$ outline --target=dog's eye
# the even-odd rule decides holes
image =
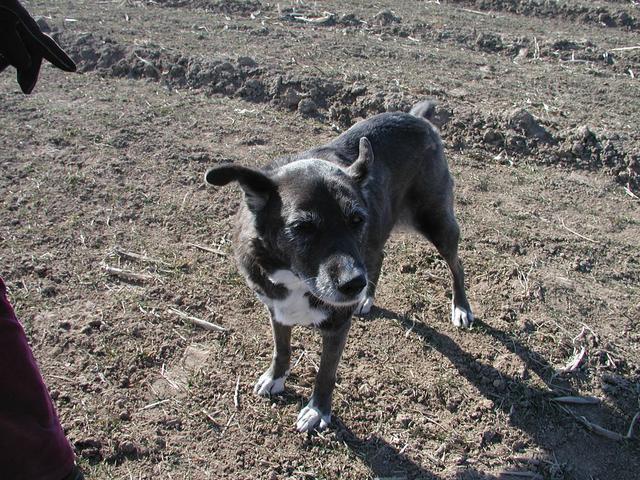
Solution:
[[[291,224],[289,228],[293,233],[304,235],[313,233],[316,229],[316,224],[311,221],[298,221]]]
[[[364,220],[364,216],[358,213],[354,213],[356,214],[352,214],[349,218],[349,222],[352,226],[357,227],[363,224],[365,219]]]

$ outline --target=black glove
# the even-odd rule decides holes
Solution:
[[[51,37],[41,32],[39,26],[17,0],[0,0],[0,72],[9,65],[13,65],[17,70],[17,79],[22,91],[26,94],[31,93],[37,81],[42,59],[45,58],[55,66],[65,71],[72,72],[76,70],[76,65]]]

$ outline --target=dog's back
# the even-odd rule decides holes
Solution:
[[[434,111],[434,104],[428,100],[415,105],[409,113],[398,112],[382,113],[354,124],[351,128],[327,144],[281,160],[279,165],[302,159],[320,158],[345,167],[350,165],[358,158],[360,138],[366,137],[371,143],[375,160],[375,167],[366,185],[370,193],[369,198],[376,205],[372,205],[378,212],[389,211],[388,225],[381,226],[383,230],[389,230],[399,221],[412,224],[416,212],[425,210],[432,206],[450,203],[452,184],[439,132],[429,121]]]

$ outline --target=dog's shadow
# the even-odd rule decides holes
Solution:
[[[509,424],[526,433],[533,442],[543,447],[547,443],[545,439],[545,426],[555,425],[557,431],[563,431],[568,434],[566,421],[571,422],[572,435],[577,435],[569,414],[565,412],[558,415],[561,408],[550,399],[564,395],[580,396],[569,383],[556,375],[556,369],[543,356],[527,347],[514,336],[500,330],[479,319],[474,322],[473,333],[492,337],[508,351],[519,357],[528,370],[535,373],[545,384],[541,387],[535,386],[523,379],[500,371],[491,365],[480,361],[460,347],[454,340],[444,333],[407,315],[402,315],[384,308],[374,307],[363,320],[389,319],[399,322],[406,330],[416,334],[427,348],[433,348],[449,361],[456,370],[486,398],[494,400],[495,408],[509,416]],[[404,471],[402,478],[438,478],[435,474],[428,472],[378,437],[365,441],[356,438],[347,443],[378,477],[393,476],[393,471]],[[483,478],[495,478],[471,469],[464,469],[455,477],[464,479]],[[564,452],[554,452],[558,461],[576,466],[572,451],[568,450]],[[606,405],[600,404],[591,412],[611,419],[617,415]],[[605,440],[584,431],[582,440],[588,442],[596,449]],[[484,377],[499,378],[505,381],[500,388],[491,382],[482,381]],[[624,444],[619,448],[627,450],[623,456],[633,455]],[[520,408],[523,398],[530,405],[526,408]],[[381,447],[386,451],[386,458],[378,454]],[[348,437],[349,431],[347,427],[343,427]],[[380,447],[372,448],[372,442]]]
[[[375,435],[369,436],[365,439],[360,438],[356,435],[338,418],[334,416],[333,423],[339,440],[343,442],[370,470],[373,478],[381,480],[385,479],[404,480],[410,479],[421,480],[437,480],[442,478],[414,462],[400,450],[387,442],[382,437]],[[459,472],[455,478],[462,480],[498,480],[496,477],[479,472],[473,468],[469,467]]]

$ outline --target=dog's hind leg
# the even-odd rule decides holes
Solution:
[[[254,386],[254,393],[263,396],[280,393],[284,390],[285,381],[290,372],[291,346],[291,333],[292,327],[283,325],[274,320],[272,315],[272,330],[274,341],[274,349],[272,362],[268,370],[263,373]]]
[[[415,227],[432,242],[440,254],[446,261],[451,271],[453,287],[452,316],[452,323],[458,327],[470,327],[474,319],[466,294],[464,284],[464,271],[458,255],[458,247],[460,232],[457,222],[453,213],[452,203],[448,195],[443,209],[434,208],[424,209],[415,214]]]

